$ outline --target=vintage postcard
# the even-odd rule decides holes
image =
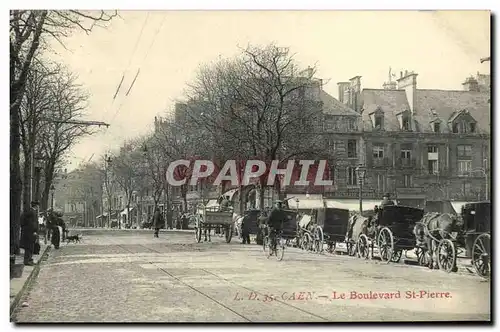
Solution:
[[[491,321],[491,180],[492,160],[490,11],[266,11],[10,10],[10,320],[17,323],[135,322],[184,323],[412,322]]]

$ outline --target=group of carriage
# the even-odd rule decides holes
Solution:
[[[490,225],[491,209],[490,202],[465,203],[458,216],[439,213],[425,213],[423,209],[400,205],[386,206],[375,215],[367,216],[359,214],[350,215],[349,210],[329,207],[313,210],[306,214],[299,214],[297,210],[285,209],[287,219],[283,224],[281,236],[288,245],[319,253],[326,251],[330,253],[338,252],[341,243],[344,248],[342,251],[349,255],[367,259],[373,257],[376,248],[379,259],[385,262],[399,262],[404,254],[408,259],[408,252],[414,250],[416,262],[423,266],[435,267],[448,272],[457,271],[457,257],[465,252],[465,257],[469,259],[477,274],[486,278],[490,277],[491,265]],[[241,236],[241,221],[244,219],[247,234],[255,235],[255,242],[261,245],[266,234],[265,217],[269,210],[246,210],[243,216],[236,217],[231,210],[221,212],[218,207],[208,208],[202,207],[195,223],[196,242],[201,242],[203,232],[205,232],[205,240],[211,229],[219,229],[219,233],[223,235],[229,244],[234,232]]]

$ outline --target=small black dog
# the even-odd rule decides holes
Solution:
[[[82,238],[80,234],[75,234],[77,235],[67,236],[66,239],[67,243],[73,242],[74,243],[80,243]]]

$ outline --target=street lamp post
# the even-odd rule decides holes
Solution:
[[[359,209],[361,215],[363,211],[362,206],[362,197],[363,189],[364,179],[366,172],[366,168],[363,164],[359,164],[356,168],[356,170],[355,170],[357,175],[359,187]]]

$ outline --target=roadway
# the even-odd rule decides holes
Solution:
[[[401,264],[389,264],[340,255],[306,253],[296,248],[287,248],[282,262],[266,257],[259,245],[241,245],[237,239],[227,245],[222,238],[213,236],[211,243],[195,243],[193,232],[162,231],[159,238],[153,238],[152,231],[134,230],[83,230],[83,243],[63,245],[59,250],[52,249],[47,260],[43,262],[38,277],[25,299],[29,306],[18,309],[14,319],[19,322],[325,322],[490,320],[490,283],[477,276],[430,270],[426,268]]]

